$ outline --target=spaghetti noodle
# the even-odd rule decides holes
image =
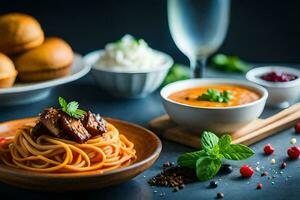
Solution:
[[[90,139],[84,143],[80,144],[73,141],[58,138],[47,135],[42,135],[35,139],[34,140],[31,134],[31,130],[36,125],[33,123],[25,126],[17,131],[15,138],[4,147],[0,149],[0,158],[3,163],[8,166],[33,171],[46,173],[51,172],[63,173],[70,172],[79,172],[95,170],[99,170],[99,173],[129,165],[136,159],[136,154],[133,143],[128,140],[124,135],[120,134],[118,130],[111,124],[107,122],[107,131],[103,135],[99,135]]]

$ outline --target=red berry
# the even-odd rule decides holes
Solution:
[[[257,185],[257,189],[262,189],[263,187],[262,183],[258,183]]]
[[[271,144],[268,144],[264,146],[264,150],[265,154],[269,155],[273,153],[274,151],[274,149]]]
[[[294,127],[295,128],[295,132],[298,133],[300,133],[300,122],[297,122]]]
[[[240,173],[243,177],[247,177],[248,178],[252,176],[254,172],[254,171],[251,167],[247,165],[243,165],[240,169]]]
[[[292,159],[297,159],[300,155],[300,148],[296,146],[292,146],[294,147],[290,147],[287,151],[288,156]]]

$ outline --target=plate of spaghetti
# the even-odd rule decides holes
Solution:
[[[5,122],[0,124],[0,181],[12,185],[24,188],[45,191],[63,191],[93,189],[105,187],[126,181],[136,176],[151,166],[155,162],[159,155],[162,147],[159,138],[152,132],[144,128],[134,124],[119,120],[108,118],[102,118],[99,114],[95,114],[90,111],[80,110],[77,102],[73,101],[68,103],[60,96],[59,101],[61,108],[46,108],[40,113],[38,117],[21,119]]]

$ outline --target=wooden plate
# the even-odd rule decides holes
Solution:
[[[135,148],[137,152],[137,159],[134,164],[126,167],[114,170],[100,174],[98,170],[86,172],[66,173],[43,173],[28,171],[20,169],[16,169],[0,164],[0,181],[14,186],[41,191],[55,191],[59,192],[63,191],[95,189],[105,187],[127,181],[141,173],[153,165],[153,164],[158,158],[162,148],[160,140],[155,134],[148,130],[137,125],[123,121],[109,118],[105,119],[111,123],[124,135],[135,144]],[[27,123],[32,122],[36,118],[26,118],[17,120],[0,123],[0,137],[9,136],[13,136],[18,128]]]

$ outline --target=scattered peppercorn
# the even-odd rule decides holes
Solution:
[[[240,174],[244,177],[248,178],[252,176],[254,172],[252,168],[251,167],[247,165],[243,165],[240,169]]]
[[[290,141],[290,143],[294,145],[294,144],[298,143],[297,142],[296,138],[292,138]]]
[[[175,188],[174,186],[173,192],[178,192],[179,190],[180,189],[176,186]]]
[[[286,168],[287,165],[286,162],[282,162],[280,166],[281,170],[282,169]]]
[[[170,162],[166,162],[163,164],[163,168],[170,167],[172,164]]]
[[[262,183],[258,183],[256,188],[259,190],[263,188],[263,187]]]
[[[210,188],[216,188],[218,186],[218,182],[216,181],[211,181],[210,184]]]
[[[273,158],[272,160],[271,158],[271,164],[275,164],[276,162],[277,161]]]
[[[296,146],[292,146],[294,147],[290,147],[287,151],[288,156],[292,159],[296,159],[299,158],[300,154],[300,148]]]
[[[232,172],[233,170],[232,166],[228,164],[224,164],[221,166],[220,173],[228,174]]]
[[[266,146],[265,144],[263,151],[264,149],[265,154],[269,155],[273,153],[274,151],[274,149],[271,144],[267,144]]]
[[[183,189],[185,186],[186,185],[183,184],[179,185],[179,189]]]
[[[300,121],[296,123],[294,127],[295,128],[295,132],[298,133],[300,133]]]
[[[260,175],[263,176],[268,176],[268,172],[266,171],[265,171]]]
[[[220,192],[217,193],[217,198],[220,199],[224,198],[224,193]]]

